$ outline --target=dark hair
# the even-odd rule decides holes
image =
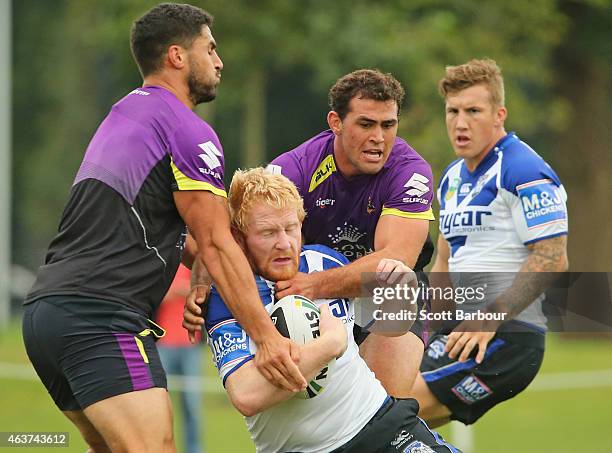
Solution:
[[[338,79],[329,92],[329,107],[338,114],[341,119],[344,119],[349,110],[349,101],[355,97],[380,101],[385,101],[392,100],[396,102],[399,116],[404,95],[404,90],[398,80],[388,73],[383,73],[378,70],[365,69],[361,69],[352,72]]]
[[[154,7],[133,23],[131,31],[131,49],[135,60],[143,77],[155,72],[160,68],[163,54],[170,45],[176,44],[186,48],[190,47],[193,42],[202,32],[202,26],[212,26],[213,16],[198,7],[186,4],[164,3]]]

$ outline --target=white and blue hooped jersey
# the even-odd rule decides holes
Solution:
[[[568,234],[567,195],[556,173],[535,151],[511,132],[500,140],[473,172],[469,172],[462,158],[454,162],[443,173],[438,190],[438,198],[440,205],[440,230],[450,247],[449,269],[451,273],[474,272],[507,273],[505,288],[512,283],[513,273],[519,270],[529,253],[527,245],[545,239]],[[540,308],[533,304],[515,318],[545,329],[545,321]]]
[[[314,301],[318,306],[327,302],[333,315],[342,319],[346,327],[348,339],[348,349],[334,365],[323,392],[311,399],[292,398],[251,417],[245,418],[257,451],[295,451],[315,453],[331,451],[346,443],[362,429],[382,405],[387,396],[386,392],[359,355],[359,349],[353,338],[354,314],[353,299],[322,299]],[[231,374],[254,357],[256,346],[235,319],[213,285],[205,319],[205,325],[215,364],[224,383]],[[321,271],[345,265],[349,261],[340,253],[323,245],[309,245],[302,248],[299,264],[299,272],[309,273]],[[256,281],[262,302],[269,314],[275,301],[274,283],[256,275]]]

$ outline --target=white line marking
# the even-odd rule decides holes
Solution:
[[[539,375],[525,391],[530,392],[566,390],[586,388],[612,387],[612,369],[594,370],[569,372],[547,373]],[[168,375],[169,390],[177,390],[190,389],[207,393],[224,393],[220,378],[207,377],[199,378]],[[4,362],[0,362],[0,379],[31,380],[39,380],[31,365]]]

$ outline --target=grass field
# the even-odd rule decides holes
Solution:
[[[612,453],[612,436],[608,432],[612,411],[612,380],[608,374],[607,382],[595,379],[594,388],[586,381],[589,371],[612,370],[612,341],[604,339],[564,339],[552,334],[548,338],[546,355],[538,387],[546,387],[556,373],[570,373],[563,378],[572,389],[529,391],[495,408],[474,426],[475,445],[472,453],[542,453],[546,452],[565,453]],[[85,452],[86,446],[77,432],[56,408],[40,381],[12,376],[6,363],[28,364],[21,340],[19,323],[16,321],[0,334],[0,432],[23,431],[68,431],[70,435],[70,448],[52,448],[28,449],[27,452]],[[205,412],[205,442],[209,453],[237,453],[254,451],[242,418],[229,404],[224,394],[207,393],[203,397]],[[180,411],[175,409],[175,432],[180,449],[182,445]],[[215,375],[208,351],[206,351],[206,375]],[[439,431],[450,440],[450,430],[446,427]]]

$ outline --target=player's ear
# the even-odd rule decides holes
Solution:
[[[342,121],[338,113],[332,110],[328,113],[327,117],[327,121],[330,128],[337,136],[341,131],[342,129]]]
[[[507,109],[503,106],[499,107],[498,108],[496,114],[496,119],[494,125],[497,127],[503,127],[505,121],[507,117]]]
[[[246,243],[244,234],[232,226],[231,228],[231,232],[234,238],[240,247],[245,253],[246,249]]]
[[[182,69],[186,64],[186,52],[184,48],[178,45],[172,45],[168,47],[166,56],[167,60],[171,67],[178,69]]]

